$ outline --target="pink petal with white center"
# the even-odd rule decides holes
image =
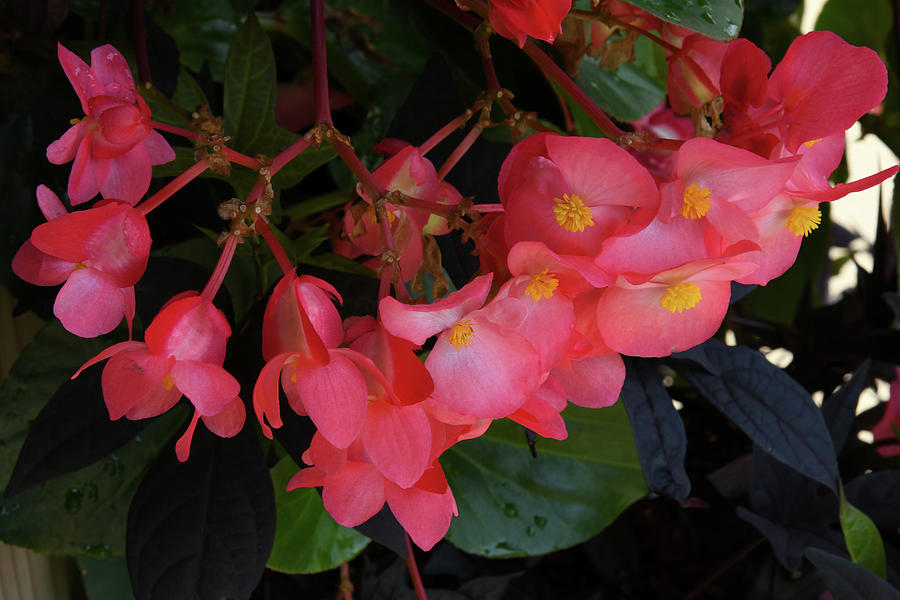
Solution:
[[[147,135],[141,143],[145,150],[150,161],[151,165],[160,165],[170,162],[175,159],[175,154],[174,150],[161,134],[152,129]]]
[[[90,338],[110,332],[120,323],[125,314],[126,300],[116,280],[96,269],[84,268],[74,270],[58,293],[54,306],[54,314],[68,331],[81,337]]]
[[[143,145],[138,144],[123,154],[114,158],[106,159],[97,159],[100,164],[97,170],[106,170],[107,174],[99,186],[99,191],[104,198],[120,200],[133,206],[137,204],[148,190],[152,171],[149,157]]]
[[[100,185],[98,181],[96,159],[92,156],[91,147],[92,135],[85,135],[81,141],[76,152],[75,159],[68,181],[67,191],[71,205],[74,206],[89,201],[99,193]]]
[[[492,274],[477,277],[462,288],[429,305],[406,305],[391,297],[384,297],[379,304],[379,318],[387,331],[396,336],[406,339],[420,347],[429,338],[452,326],[468,313],[481,306],[490,291]]]
[[[438,464],[427,471],[423,479],[439,479],[440,482],[427,482],[427,485],[417,485],[404,490],[388,481],[384,483],[384,494],[392,513],[416,545],[427,551],[443,538],[449,528],[451,519],[457,512],[455,499]],[[430,490],[442,482],[441,490],[437,492]]]
[[[324,507],[338,523],[347,527],[354,527],[366,521],[381,509],[385,501],[384,479],[372,463],[348,461],[344,469],[340,474],[326,475],[322,494]]]
[[[295,354],[291,352],[286,352],[277,355],[266,362],[254,386],[252,395],[254,411],[264,435],[269,439],[273,437],[271,429],[264,421],[268,421],[276,429],[282,426],[282,421],[280,415],[280,406],[278,390],[279,382],[279,376],[286,361]]]
[[[134,81],[127,62],[118,50],[109,43],[91,50],[91,69],[101,84],[103,94],[115,97],[131,103],[135,102],[136,98]]]
[[[225,406],[222,411],[217,414],[203,417],[203,421],[207,428],[218,436],[225,438],[230,438],[238,434],[243,427],[245,421],[246,413],[244,403],[240,397],[235,397],[232,401]]]
[[[457,344],[450,341],[451,332],[445,332],[437,340],[426,361],[426,365],[435,383],[433,398],[455,412],[472,415],[478,418],[501,418],[516,410],[541,384],[540,357],[528,341],[518,333],[498,326],[486,319],[475,317],[468,323],[472,329],[468,337],[458,336]]]
[[[601,408],[613,405],[618,399],[625,377],[625,367],[621,356],[616,353],[570,361],[566,368],[561,366],[553,370],[552,374],[560,383],[564,389],[568,401],[580,406],[588,408]]]
[[[75,269],[77,263],[61,260],[38,250],[29,240],[23,244],[14,257],[11,265],[13,272],[20,278],[34,285],[47,286],[54,286],[63,283]]]
[[[408,488],[416,483],[421,477],[429,463],[431,448],[431,428],[429,420],[423,409],[418,406],[395,406],[379,401],[369,402],[365,423],[362,429],[361,436],[365,449],[373,463],[386,478],[402,488]]]
[[[597,311],[598,327],[606,343],[617,352],[630,356],[659,357],[688,349],[705,341],[714,335],[721,324],[727,311],[730,297],[730,281],[696,281],[700,289],[701,299],[695,306],[680,313],[670,311],[660,305],[660,300],[669,287],[665,285],[650,284],[638,289],[627,289],[619,287],[608,287],[598,302]]]
[[[202,416],[219,414],[238,394],[241,386],[235,378],[220,366],[204,362],[187,360],[178,360],[172,368],[170,374],[175,385],[191,402]]]
[[[123,349],[111,357],[102,372],[101,383],[104,399],[112,421],[127,415],[132,419],[149,417],[160,414],[175,404],[182,394],[167,380],[167,376],[175,361],[153,355],[140,345],[133,349]],[[135,341],[127,344],[137,344]]]
[[[341,355],[333,353],[328,365],[321,366],[311,361],[301,360],[297,362],[297,376],[296,389],[306,411],[320,432],[337,448],[346,448],[356,439],[362,428],[365,418],[368,401],[365,380],[353,362]]]
[[[61,137],[53,142],[47,147],[46,156],[49,162],[59,165],[67,163],[73,160],[85,136],[89,133],[92,123],[88,120],[83,120],[78,122],[67,130]]]

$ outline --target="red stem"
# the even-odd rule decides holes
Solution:
[[[446,138],[450,134],[464,125],[467,120],[472,116],[468,112],[453,119],[433,134],[431,137],[418,147],[419,151],[422,155],[426,154]]]
[[[405,533],[405,538],[407,550],[407,563],[411,578],[418,600],[427,600],[427,596],[425,590],[421,577],[419,573],[409,536]]]
[[[239,240],[238,236],[234,235],[229,235],[225,242],[222,252],[212,275],[200,295],[208,300],[213,301],[226,275]]]
[[[264,218],[260,217],[256,222],[256,229],[263,237],[280,267],[285,275],[290,275],[294,273],[294,268],[284,249]]]
[[[308,148],[311,144],[311,140],[307,139],[303,137],[290,145],[275,156],[270,167],[270,172],[273,176],[288,163]]]
[[[484,129],[476,124],[467,134],[457,147],[453,151],[441,167],[437,174],[439,182],[443,179],[472,146],[480,134]]]
[[[332,139],[332,144],[339,156],[362,184],[370,195],[373,202],[377,199],[384,196],[386,192],[356,155],[351,146],[339,140]]]
[[[157,207],[192,180],[204,172],[209,166],[207,161],[203,160],[194,164],[149,198],[135,207],[146,215]]]
[[[134,33],[135,47],[137,55],[138,71],[139,79],[143,82],[150,82],[151,78],[149,61],[146,44],[146,35],[144,23],[144,4],[143,0],[134,0],[132,7],[132,21]]]
[[[311,18],[311,42],[313,58],[313,70],[316,124],[332,124],[329,100],[326,51],[326,39],[324,9],[324,0],[311,0],[310,4]]]

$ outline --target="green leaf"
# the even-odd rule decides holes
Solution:
[[[188,111],[195,111],[200,105],[208,105],[209,102],[204,92],[192,75],[185,69],[181,67],[172,100],[182,108]]]
[[[532,459],[522,427],[508,420],[495,421],[484,437],[459,443],[445,453],[441,460],[459,507],[459,517],[453,520],[448,535],[449,540],[467,552],[494,557],[540,554],[571,546],[587,539],[605,528],[628,506],[647,492],[630,425],[622,403],[610,407],[594,410],[571,406],[563,413],[570,435],[565,441],[540,439],[537,444],[537,457]]]
[[[0,539],[8,543],[47,553],[103,557],[124,552],[126,516],[131,499],[151,462],[160,451],[175,452],[168,443],[174,431],[186,417],[185,411],[177,409],[151,423],[140,435],[107,458],[81,470],[51,480],[10,498],[0,500]],[[85,361],[115,341],[111,336],[90,340],[78,338],[68,333],[55,321],[40,331],[32,344],[28,346],[14,365],[9,377],[0,390],[0,483],[8,480],[31,422],[53,393]]]
[[[883,542],[876,526],[867,515],[851,504],[846,498],[841,487],[840,492],[840,521],[846,544],[853,562],[864,566],[881,577],[886,579],[886,560]]]
[[[864,3],[852,0],[828,0],[823,7],[814,27],[818,30],[829,30],[839,35],[850,44],[867,46],[882,54],[885,49],[885,42],[891,30],[893,14],[889,0],[869,0]]]
[[[737,37],[741,27],[743,16],[743,0],[629,0],[629,3],[639,7],[659,17],[664,20],[684,27],[712,38],[724,41],[728,41]]]
[[[301,488],[289,492],[285,491],[288,482],[298,469],[296,463],[289,457],[283,457],[271,470],[277,513],[277,522],[274,545],[267,566],[274,570],[289,573],[313,573],[335,568],[357,556],[366,546],[370,540],[354,530],[337,524],[323,507],[320,495],[313,488]]]
[[[298,258],[298,262],[302,264],[320,267],[325,269],[376,278],[376,273],[371,269],[353,260],[338,254],[330,253],[321,253],[323,254],[306,255]]]
[[[201,71],[204,62],[208,63],[211,75],[216,81],[222,81],[229,44],[240,21],[240,15],[235,12],[228,0],[206,0],[202,1],[178,0],[167,4],[154,4],[153,17],[163,30],[174,38],[180,53],[180,61],[194,71]]]
[[[81,574],[88,600],[103,600],[113,598],[121,600],[134,600],[134,597],[125,559],[124,557],[117,556],[104,559],[94,559],[80,556],[77,560],[78,569]]]
[[[341,206],[354,198],[354,193],[350,190],[335,190],[335,191],[302,201],[289,207],[283,208],[283,216],[293,221],[301,219]]]
[[[651,76],[633,64],[624,64],[612,71],[601,69],[593,58],[585,57],[581,61],[576,82],[602,109],[622,121],[633,121],[641,118],[655,108],[665,98],[665,86],[658,81],[657,74]]]

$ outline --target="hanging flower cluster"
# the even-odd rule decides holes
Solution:
[[[602,55],[616,29],[652,33],[667,49],[669,104],[635,125],[669,139],[636,144],[637,136],[602,139],[537,132],[513,146],[498,176],[499,205],[475,205],[442,179],[485,127],[493,100],[485,100],[419,147],[392,140],[381,145],[393,155],[370,174],[329,122],[270,162],[226,151],[224,157],[257,169],[261,177],[248,198],[221,211],[232,222],[217,269],[202,292],[189,291],[172,298],[145,329],[143,338],[112,345],[84,366],[103,361],[102,390],[111,418],[143,419],[164,413],[185,395],[194,408],[193,419],[175,447],[179,460],[188,460],[191,438],[199,419],[218,436],[231,437],[243,428],[246,412],[238,381],[223,368],[231,326],[213,301],[241,238],[261,233],[284,271],[265,307],[261,353],[266,362],[252,391],[252,408],[265,436],[282,425],[280,390],[295,413],[308,416],[318,429],[289,488],[322,486],[324,507],[342,525],[359,526],[387,505],[418,546],[428,549],[443,537],[458,509],[438,458],[458,441],[480,436],[494,419],[508,418],[547,438],[564,439],[568,433],[561,412],[569,402],[596,409],[616,403],[626,374],[622,356],[661,357],[699,345],[717,332],[728,309],[732,282],[765,285],[793,264],[802,239],[820,224],[819,204],[876,185],[897,173],[895,166],[855,182],[833,186],[827,181],[842,157],[844,131],[883,99],[888,81],[885,67],[874,51],[849,45],[832,33],[818,31],[797,39],[774,70],[766,54],[747,40],[721,43],[668,23],[616,0],[599,3],[590,49]],[[72,206],[103,196],[93,207],[70,214],[44,185],[36,193],[47,223],[38,226],[16,256],[12,267],[21,278],[38,285],[62,285],[53,311],[68,331],[88,338],[109,332],[125,318],[130,331],[135,308],[134,287],[146,267],[151,241],[145,215],[224,155],[207,156],[169,186],[145,200],[152,166],[173,159],[173,150],[160,135],[121,55],[109,45],[93,50],[90,67],[61,45],[58,56],[86,114],[46,151],[52,163],[74,162],[67,189]],[[297,274],[266,221],[272,173],[324,135],[360,180],[359,197],[335,227],[334,250],[378,269],[382,283],[377,316],[340,318],[338,291],[323,279]],[[435,237],[459,228],[476,241],[483,273],[460,289],[427,302],[410,297],[428,272],[443,283]],[[570,2],[494,1],[485,15],[495,30],[531,52],[527,36],[553,41]],[[428,150],[480,109],[482,117],[447,163],[437,170],[427,157]],[[196,140],[197,133],[167,129]]]

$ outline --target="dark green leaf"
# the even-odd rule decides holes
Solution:
[[[886,578],[886,563],[884,546],[877,528],[868,516],[847,501],[841,488],[840,501],[840,522],[847,546],[854,563],[860,564],[883,578]]]
[[[311,573],[332,569],[350,560],[362,551],[368,543],[369,539],[353,530],[337,524],[325,510],[318,492],[311,488],[301,488],[289,492],[285,491],[288,481],[297,472],[298,466],[291,457],[284,457],[271,470],[277,514],[277,522],[274,545],[267,566],[275,570],[290,573]]]
[[[134,600],[124,556],[115,556],[104,559],[96,559],[84,557],[78,557],[77,564],[84,584],[87,600],[104,600],[108,599],[127,600]]]
[[[613,71],[601,69],[593,59],[586,57],[581,62],[576,82],[602,109],[622,121],[633,121],[641,118],[655,108],[665,98],[665,87],[654,78],[632,64],[624,64]]]
[[[736,38],[740,30],[743,16],[743,0],[630,0],[630,4],[637,6],[669,22],[677,24],[712,38],[726,41]]]
[[[163,10],[162,5],[152,13],[159,26],[175,39],[179,49],[181,62],[196,72],[201,70],[204,62],[207,62],[214,79],[222,81],[225,68],[225,61],[229,43],[237,29],[237,25],[240,21],[240,15],[235,12],[228,0],[195,1],[182,0],[166,5],[171,10]]]
[[[46,553],[102,557],[124,552],[125,520],[130,501],[149,464],[159,452],[175,452],[168,443],[174,430],[185,418],[183,410],[174,410],[151,424],[136,438],[105,459],[90,466],[39,485],[0,504],[0,540]],[[0,480],[6,484],[31,422],[59,386],[68,379],[83,362],[114,342],[110,337],[86,340],[71,335],[55,322],[46,326],[20,356],[0,392]]]
[[[765,451],[792,468],[836,491],[838,479],[837,461],[830,434],[820,411],[806,390],[780,369],[766,360],[759,352],[743,347],[729,347],[712,338],[703,345],[706,358],[716,367],[716,374],[684,361],[673,361],[679,373],[686,377],[703,396],[726,415]]]
[[[538,457],[532,458],[522,428],[511,421],[496,421],[483,437],[457,444],[441,458],[459,508],[459,517],[452,521],[448,537],[453,543],[468,552],[489,556],[518,556],[544,553],[573,545],[594,535],[611,523],[624,509],[647,492],[627,416],[621,404],[593,411],[571,405],[564,413],[570,437],[564,441],[539,439],[537,446]]]
[[[806,552],[806,556],[820,572],[829,588],[834,600],[900,600],[900,593],[892,586],[864,567],[853,563],[839,556],[814,548],[809,548]]]
[[[852,0],[828,0],[824,5],[815,25],[816,30],[829,30],[839,35],[850,44],[856,45],[867,46],[880,53],[884,52],[885,41],[891,30],[893,15],[890,0],[872,0],[862,3]]]

